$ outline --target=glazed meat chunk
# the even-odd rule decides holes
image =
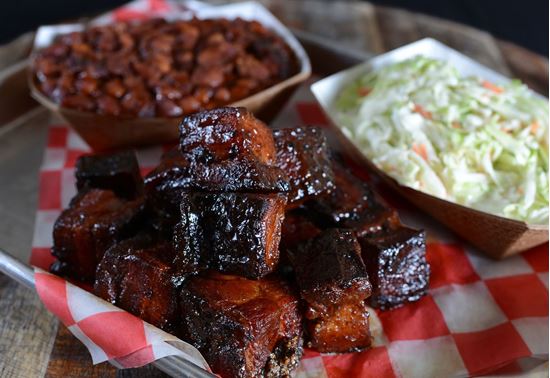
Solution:
[[[286,197],[281,194],[221,193],[200,193],[185,193],[182,198],[181,209],[181,221],[176,226],[174,232],[174,240],[176,251],[175,262],[181,272],[210,268],[226,273],[237,274],[250,278],[259,278],[273,271],[279,259],[279,243],[286,202]]]
[[[334,187],[330,194],[318,197],[308,206],[313,214],[312,219],[316,219],[318,224],[323,227],[341,227],[354,229],[359,236],[371,235],[386,230],[394,228],[399,222],[397,212],[386,204],[372,189],[367,183],[357,178],[338,160],[333,159]]]
[[[305,302],[305,310],[304,317],[307,334],[308,345],[320,352],[345,352],[363,348],[370,346],[370,334],[368,320],[369,315],[365,305],[365,300],[371,293],[372,288],[364,265],[360,255],[360,246],[353,231],[344,229],[328,229],[309,241],[299,245],[297,249],[289,253],[290,262],[294,270],[296,280],[302,298]]]
[[[308,342],[307,346],[316,350],[322,353],[342,353],[355,351],[367,348],[371,345],[371,336],[369,326],[369,313],[364,302],[357,302],[359,303],[342,305],[337,308],[329,315],[306,321],[306,329],[308,336]]]
[[[277,164],[289,177],[290,186],[289,199],[289,207],[296,207],[305,201],[316,196],[330,193],[333,186],[333,174],[329,158],[329,152],[327,142],[322,129],[315,127],[301,127],[276,130],[273,132],[277,154]]]
[[[328,229],[313,239],[300,245],[297,249],[289,254],[291,264],[294,270],[301,296],[307,303],[309,308],[305,316],[311,319],[331,312],[333,308],[344,304],[357,303],[362,301],[370,295],[372,289],[365,266],[361,258],[361,252],[359,243],[352,230],[342,229]]]
[[[76,196],[72,201],[70,207],[62,212],[54,224],[52,253],[58,260],[53,264],[51,269],[56,273],[66,275],[81,281],[93,282],[97,265],[105,252],[110,246],[135,232],[144,206],[142,198],[130,201],[116,197],[113,191],[92,189]]]
[[[177,281],[171,265],[174,254],[171,244],[164,242],[153,242],[149,237],[136,237],[116,244],[107,251],[98,266],[94,288],[95,294],[109,302],[137,316],[155,326],[167,331],[175,331],[177,312],[178,291],[175,283]]]
[[[385,309],[411,302],[418,300],[427,293],[429,280],[430,268],[426,260],[425,232],[419,231],[402,226],[384,235],[360,239],[363,259],[373,285],[373,293],[370,299],[370,304],[374,307]]]
[[[77,189],[81,191],[92,188],[110,190],[114,191],[116,195],[124,198],[131,199],[135,198],[143,193],[143,183],[135,153],[131,151],[117,153],[108,155],[88,155],[82,156],[77,160],[75,172]]]
[[[198,113],[185,117],[180,124],[180,147],[183,154],[190,162],[205,163],[212,163],[230,160],[256,160],[263,164],[270,165],[274,163],[276,154],[272,132],[264,123],[257,119],[244,108],[224,107]]]
[[[182,337],[199,349],[215,373],[225,377],[286,377],[298,364],[302,351],[302,331],[297,299],[286,284],[275,278],[256,280],[250,280],[240,277],[208,272],[203,274],[189,278],[182,290],[180,304],[183,328]]]

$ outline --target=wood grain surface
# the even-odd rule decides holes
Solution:
[[[488,66],[506,75],[519,78],[541,94],[548,96],[548,59],[505,41],[499,41],[486,32],[452,22],[393,8],[377,7],[365,2],[344,1],[290,0],[261,0],[284,23],[294,29],[313,33],[326,42],[336,46],[377,54],[425,37],[435,38]],[[45,310],[34,293],[0,275],[0,377],[115,377],[159,377],[164,375],[151,367],[118,371],[107,363],[94,366],[84,346],[50,315]],[[0,123],[0,181],[0,228],[0,245],[19,256],[27,256],[31,243],[38,184],[37,175],[45,138],[45,129],[36,127],[46,123],[42,112],[37,119],[28,119],[18,122]],[[30,39],[27,35],[16,43],[0,48],[0,57],[4,56],[14,63],[25,57]],[[29,109],[32,104],[24,103]],[[23,94],[21,101],[27,101]],[[218,4],[224,1],[211,1]]]

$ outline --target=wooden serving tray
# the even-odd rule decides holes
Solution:
[[[520,78],[542,94],[547,96],[548,80],[548,60],[509,43],[497,41],[486,33],[450,22],[408,12],[361,3],[301,1],[286,1],[284,6],[274,1],[263,1],[273,13],[286,24],[298,29],[314,31],[316,35],[297,32],[299,38],[309,54],[315,75],[326,76],[362,61],[373,55],[424,37],[433,37],[506,75]],[[51,121],[49,113],[32,100],[29,94],[25,72],[26,63],[22,62],[0,72],[0,176],[0,245],[24,262],[29,259],[38,189],[38,169],[42,160],[47,128]],[[161,372],[151,367],[118,372],[108,364],[93,366],[85,347],[77,340],[47,312],[33,293],[0,275],[0,350],[5,352],[0,358],[0,370],[3,376],[47,376],[51,377],[72,376],[121,376],[136,377],[165,376]],[[356,46],[352,49],[341,46],[346,44]],[[370,54],[356,52],[369,49]],[[326,28],[329,23],[335,28]],[[22,52],[26,48],[16,48]],[[343,24],[342,19],[350,21]],[[330,42],[331,38],[339,43]]]

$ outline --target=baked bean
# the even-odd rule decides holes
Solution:
[[[191,77],[191,82],[196,85],[201,86],[207,86],[215,88],[221,85],[224,81],[224,74],[219,68],[215,67],[198,67],[193,73]]]
[[[166,117],[178,117],[183,115],[183,109],[175,102],[167,98],[163,98],[157,101],[158,111],[161,116]]]
[[[192,50],[195,46],[200,36],[200,32],[198,28],[189,24],[185,23],[179,23],[179,29],[180,33],[177,37],[182,49],[187,50]]]
[[[185,114],[187,114],[195,112],[201,109],[201,104],[195,97],[191,96],[186,96],[180,101],[180,105],[182,108]]]
[[[126,90],[121,80],[117,78],[106,82],[104,89],[106,93],[116,98],[120,98],[121,97],[125,94]]]
[[[180,69],[185,70],[191,70],[193,66],[193,62],[194,56],[192,52],[190,51],[181,51],[183,52],[178,52],[175,56],[176,63],[179,65]]]
[[[193,95],[195,98],[203,104],[205,104],[209,103],[209,102],[212,97],[214,93],[213,89],[212,89],[208,87],[199,87],[194,91]]]
[[[110,115],[117,116],[121,114],[121,109],[120,105],[118,101],[115,97],[105,95],[97,98],[97,107],[98,113]]]
[[[97,80],[90,77],[85,77],[77,79],[75,85],[78,92],[88,95],[93,95],[97,93],[98,89],[98,82]]]
[[[226,88],[222,87],[217,89],[214,95],[214,99],[220,104],[225,104],[230,100],[231,96],[231,95],[230,91]]]
[[[236,64],[239,75],[245,77],[249,77],[261,81],[266,80],[270,77],[270,73],[267,67],[255,58],[248,54],[246,54],[236,59]]]

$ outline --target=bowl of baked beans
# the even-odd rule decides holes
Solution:
[[[183,116],[199,111],[227,105],[244,106],[261,119],[268,121],[282,106],[293,90],[310,75],[309,60],[304,65],[303,53],[290,46],[287,40],[272,29],[255,20],[237,19],[220,18],[175,20],[155,19],[114,23],[105,25],[84,27],[78,31],[57,35],[49,45],[38,50],[33,54],[30,78],[31,93],[35,99],[67,121],[94,150],[105,150],[177,141],[177,125]]]

